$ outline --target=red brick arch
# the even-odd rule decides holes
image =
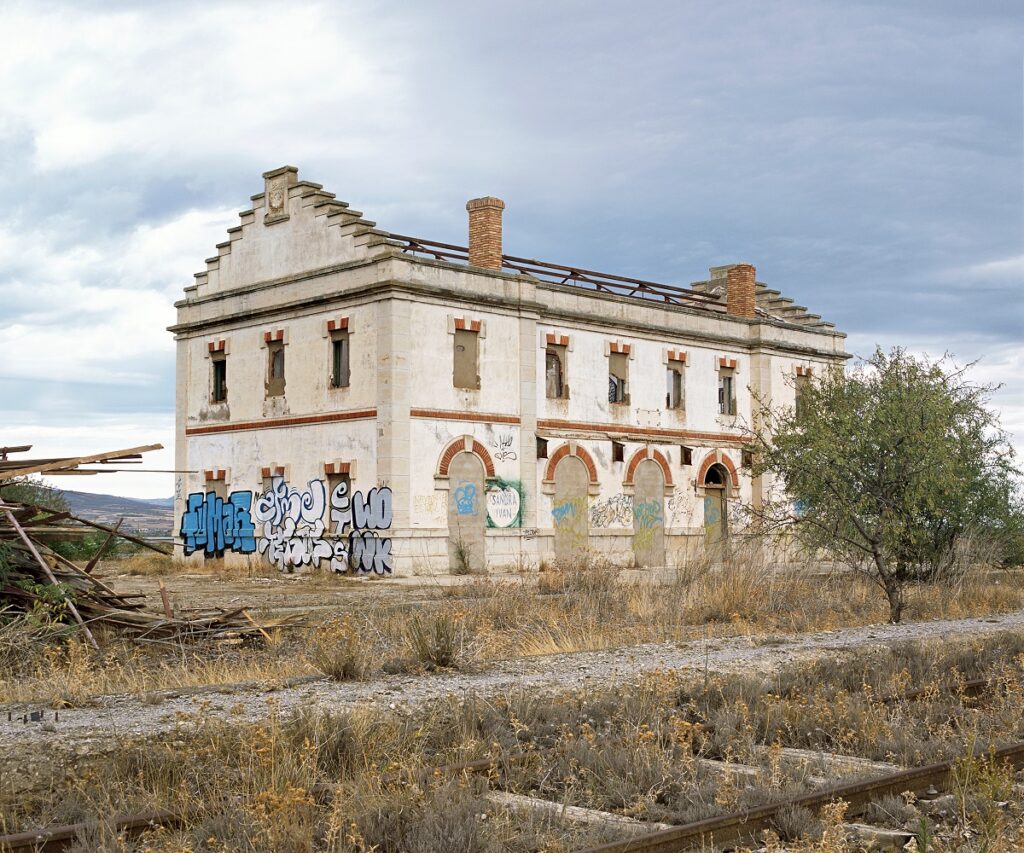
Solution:
[[[728,455],[721,450],[715,450],[705,457],[698,471],[696,479],[696,486],[703,487],[706,476],[711,467],[717,463],[723,465],[727,470],[733,496],[738,496],[739,490],[739,482],[737,469]]]
[[[633,485],[635,472],[640,463],[646,459],[652,459],[661,467],[664,477],[665,488],[673,488],[673,481],[670,466],[665,456],[660,450],[644,447],[635,452],[627,465],[624,480],[624,485]]]
[[[548,482],[553,482],[556,467],[561,460],[570,455],[578,458],[586,465],[590,484],[597,485],[598,479],[596,466],[589,452],[577,444],[564,443],[550,455],[543,479]]]
[[[486,477],[495,477],[495,470],[492,458],[484,445],[470,436],[466,435],[457,438],[449,443],[441,456],[437,476],[442,477],[448,477],[450,465],[455,456],[462,452],[471,452],[478,456],[484,465]]]

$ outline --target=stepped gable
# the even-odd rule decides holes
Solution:
[[[317,183],[298,179],[298,167],[284,166],[264,173],[265,191],[251,197],[252,207],[239,213],[240,224],[227,230],[228,239],[216,245],[217,254],[206,260],[206,270],[196,273],[194,284],[185,288],[186,302],[260,282],[269,282],[350,262],[386,256],[396,252],[430,257],[444,263],[469,264],[466,247],[390,234]],[[727,272],[737,264],[711,267],[709,280],[693,282],[689,288],[646,282],[501,254],[503,271],[592,289],[595,281],[607,292],[679,303],[693,309],[725,314]],[[755,316],[763,321],[774,322],[835,334],[834,325],[761,282],[755,282]]]
[[[828,332],[834,332],[835,327],[833,323],[823,320],[820,315],[810,313],[806,307],[795,304],[793,299],[785,296],[778,290],[770,288],[762,282],[757,280],[755,294],[755,309],[757,316],[763,320],[773,321]],[[709,280],[692,282],[691,287],[695,292],[714,297],[724,305],[726,297],[726,282],[729,269],[733,264],[709,268]],[[845,333],[834,333],[841,335],[845,337]]]
[[[263,174],[266,190],[251,197],[252,207],[239,213],[240,223],[227,231],[228,239],[216,245],[217,254],[206,259],[206,269],[195,274],[195,284],[185,288],[187,299],[193,299],[262,281],[269,281],[373,256],[375,247],[385,246],[388,235],[346,202],[338,200],[320,184],[298,179],[298,168],[285,166]]]

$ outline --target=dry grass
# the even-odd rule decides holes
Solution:
[[[780,764],[778,749],[755,754],[746,744],[781,742],[925,760],[1024,738],[1024,721],[1017,712],[1024,697],[1021,661],[1024,638],[1010,634],[962,645],[909,644],[890,651],[851,655],[827,665],[789,667],[770,679],[724,678],[705,686],[671,673],[653,673],[630,686],[540,697],[524,690],[494,699],[463,697],[440,701],[409,714],[387,714],[374,707],[338,715],[307,713],[284,718],[272,710],[261,724],[238,724],[209,717],[201,710],[165,738],[123,739],[105,754],[49,757],[51,776],[43,787],[30,792],[9,790],[15,774],[0,774],[0,832],[157,807],[180,809],[190,815],[183,830],[155,833],[137,846],[123,845],[101,830],[82,840],[79,849],[172,851],[569,850],[596,843],[608,835],[505,812],[485,800],[486,784],[642,818],[680,822],[776,800],[806,789],[805,771]],[[899,811],[903,821],[924,821],[923,832],[946,840],[931,850],[1014,850],[1021,815],[1014,803],[1014,779],[1004,771],[965,758],[958,769],[955,814],[940,826],[909,802]],[[766,846],[771,850],[842,850],[842,809],[817,817],[799,813],[783,814]],[[522,766],[501,762],[492,779],[422,775],[417,768],[525,751],[534,757]],[[944,675],[921,701],[882,703],[876,698],[924,673]],[[722,753],[760,768],[759,778],[744,782],[696,760]],[[957,691],[960,680],[992,674],[1001,685],[978,705]],[[894,735],[913,746],[913,755],[890,750]],[[844,739],[850,728],[863,729],[855,742]]]
[[[414,671],[418,668],[477,666],[495,659],[602,649],[642,643],[759,634],[786,634],[884,622],[888,612],[881,592],[859,575],[817,574],[808,567],[779,571],[759,558],[738,555],[722,567],[694,561],[661,578],[622,582],[619,571],[606,564],[588,560],[539,573],[535,582],[479,579],[443,590],[441,601],[402,602],[392,589],[365,584],[357,607],[341,605],[321,623],[288,634],[279,633],[268,647],[231,649],[201,647],[139,648],[108,639],[103,654],[95,655],[63,628],[0,628],[0,700],[79,704],[104,693],[146,693],[163,688],[183,688],[221,682],[266,681],[272,683],[317,672],[340,678],[371,677],[377,672]],[[1024,607],[1024,577],[1018,572],[974,572],[953,585],[918,586],[910,590],[907,619],[949,618],[1002,612]],[[298,585],[342,583],[331,577],[295,580]],[[160,560],[140,559],[162,571]]]

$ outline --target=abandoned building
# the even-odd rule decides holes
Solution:
[[[845,358],[843,333],[755,279],[755,268],[746,262],[711,268],[708,280],[678,287],[502,254],[502,201],[489,196],[468,201],[468,247],[388,233],[290,166],[264,173],[264,187],[177,305],[176,469],[176,516],[180,521],[179,555],[191,559],[268,560],[286,571],[309,569],[405,574],[530,566],[591,551],[624,565],[671,565],[730,535],[737,505],[758,501],[770,485],[751,475],[742,429],[751,422],[752,399],[794,405],[802,382]]]

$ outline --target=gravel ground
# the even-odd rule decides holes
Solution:
[[[272,706],[282,713],[299,708],[337,711],[371,703],[399,713],[434,699],[471,693],[493,695],[520,689],[549,692],[630,681],[643,671],[659,669],[702,672],[772,671],[780,666],[826,654],[923,639],[954,639],[1024,628],[1024,610],[993,617],[887,625],[875,625],[793,636],[762,635],[674,644],[647,644],[608,650],[525,658],[498,662],[482,672],[387,676],[373,681],[337,683],[328,679],[304,678],[276,690],[253,684],[216,686],[190,690],[157,692],[165,698],[157,705],[133,695],[105,695],[86,707],[60,710],[57,723],[51,710],[45,710],[43,721],[23,723],[23,715],[44,709],[39,705],[12,704],[0,707],[0,752],[72,751],[81,754],[93,748],[101,750],[119,736],[165,733],[192,718],[218,716],[249,722],[266,718]]]

